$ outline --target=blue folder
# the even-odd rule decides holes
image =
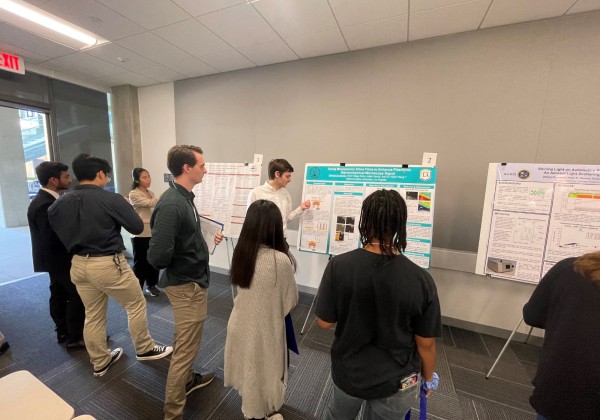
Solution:
[[[287,348],[297,354],[299,354],[299,351],[295,335],[295,333],[292,319],[289,313],[285,318],[285,324],[286,336]]]

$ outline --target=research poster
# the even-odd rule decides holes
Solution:
[[[193,190],[195,196],[194,203],[200,215],[224,224],[223,234],[225,237],[238,238],[245,218],[248,197],[252,189],[260,185],[262,155],[259,161],[256,156],[252,163],[206,163],[207,172],[201,183],[196,185]]]
[[[373,192],[380,189],[395,189],[405,199],[408,211],[406,256],[423,268],[429,268],[430,263],[436,178],[436,167],[378,165],[306,164],[303,188],[303,200],[311,200],[311,207],[305,211],[300,222],[298,241],[298,250],[314,253],[336,255],[355,249],[360,246],[359,222],[362,203],[365,198]]]
[[[553,265],[565,258],[579,256],[586,253],[596,251],[600,248],[600,166],[588,165],[514,164],[490,164],[480,239],[476,273],[530,283],[538,283]]]

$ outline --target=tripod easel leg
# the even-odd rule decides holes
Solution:
[[[304,323],[302,328],[300,334],[303,335],[305,328],[311,313],[313,307],[318,295],[318,292],[317,292],[314,297],[311,304],[308,312]]]
[[[522,316],[520,320],[517,324],[508,338],[504,346],[499,354],[496,359],[494,363],[489,371],[486,376],[486,379],[489,379],[490,376],[503,354],[507,348],[516,332],[519,327],[524,320]]]
[[[229,238],[226,237],[225,239],[226,241],[226,245],[227,253],[229,268],[231,268],[231,258],[229,248]],[[235,290],[233,284],[231,284],[232,301],[234,301],[235,297]],[[234,248],[233,239],[231,237],[231,243],[232,251]]]
[[[530,327],[528,334],[524,342],[524,344],[527,344],[532,332],[533,328],[534,327]]]

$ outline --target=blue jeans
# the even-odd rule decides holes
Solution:
[[[537,414],[536,420],[549,420],[549,419],[539,414]]]
[[[412,390],[397,393],[387,398],[372,400],[365,400],[353,397],[345,393],[334,384],[333,385],[332,395],[328,405],[325,409],[323,415],[323,420],[354,420],[364,404],[363,420],[394,420],[403,419],[418,395],[419,387],[415,385]]]

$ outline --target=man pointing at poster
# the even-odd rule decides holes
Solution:
[[[289,182],[291,182],[291,177],[294,170],[287,160],[279,158],[280,159],[274,159],[269,162],[268,169],[269,180],[262,185],[253,189],[249,196],[247,206],[260,199],[268,200],[276,204],[282,214],[284,237],[287,237],[287,222],[288,222],[300,217],[306,209],[310,208],[310,200],[305,200],[297,209],[292,209],[292,202],[290,194],[286,187]]]

